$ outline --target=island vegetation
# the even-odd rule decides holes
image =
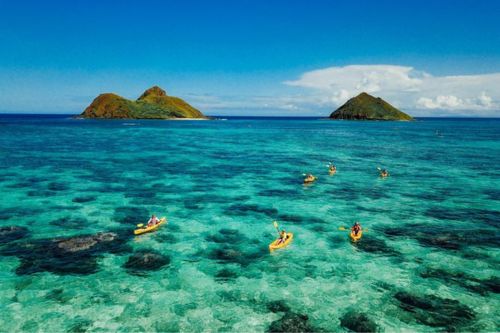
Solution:
[[[84,111],[80,116],[84,118],[127,119],[208,119],[203,113],[192,106],[182,99],[174,96],[168,96],[164,90],[157,86],[148,89],[135,101],[127,99],[113,93],[105,93],[98,96],[93,101]]]
[[[399,110],[379,97],[375,97],[365,92],[363,92],[357,96],[350,99],[331,114],[329,118],[339,120],[396,120],[405,121],[414,120],[411,116]]]

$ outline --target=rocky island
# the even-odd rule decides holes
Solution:
[[[125,119],[208,119],[198,110],[180,98],[167,95],[165,91],[157,86],[155,86],[148,89],[135,101],[127,99],[112,93],[105,93],[96,97],[80,116],[84,118]]]
[[[357,96],[350,99],[331,114],[329,118],[339,120],[400,120],[405,121],[414,120],[411,116],[399,110],[379,97],[375,97],[363,92]]]

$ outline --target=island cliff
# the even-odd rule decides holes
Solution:
[[[331,114],[329,118],[332,119],[357,120],[401,120],[406,121],[413,120],[413,118],[407,114],[397,109],[379,97],[374,97],[364,92],[350,99]]]
[[[116,118],[123,119],[168,119],[191,118],[206,118],[201,112],[178,97],[168,96],[164,90],[156,86],[145,91],[136,101],[126,99],[113,93],[105,93],[97,96],[81,115],[84,118],[99,118],[112,119]]]

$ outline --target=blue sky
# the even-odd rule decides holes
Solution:
[[[0,112],[79,113],[101,92],[114,92],[133,99],[149,86],[160,85],[170,93],[184,98],[208,114],[241,115],[326,115],[346,99],[364,90],[382,97],[414,115],[496,115],[500,101],[500,1],[175,1],[47,1],[41,2],[0,0]]]

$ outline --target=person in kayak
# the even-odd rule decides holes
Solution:
[[[159,223],[159,219],[153,214],[149,220],[148,219],[147,227],[150,227],[155,225]]]
[[[286,231],[284,230],[283,229],[280,233],[279,240],[278,244],[281,244],[285,242],[288,237]]]
[[[361,230],[362,232],[362,230],[361,226],[359,222],[355,222],[355,224],[351,227],[351,231],[355,233],[354,234],[356,237]]]
[[[329,167],[329,173],[332,175],[336,173],[336,167],[332,162]]]
[[[306,176],[304,180],[305,183],[307,183],[315,181],[315,177],[311,174],[306,174]]]
[[[389,176],[389,174],[387,170],[386,169],[382,169],[381,171],[380,169],[380,177],[386,178],[385,177]]]

